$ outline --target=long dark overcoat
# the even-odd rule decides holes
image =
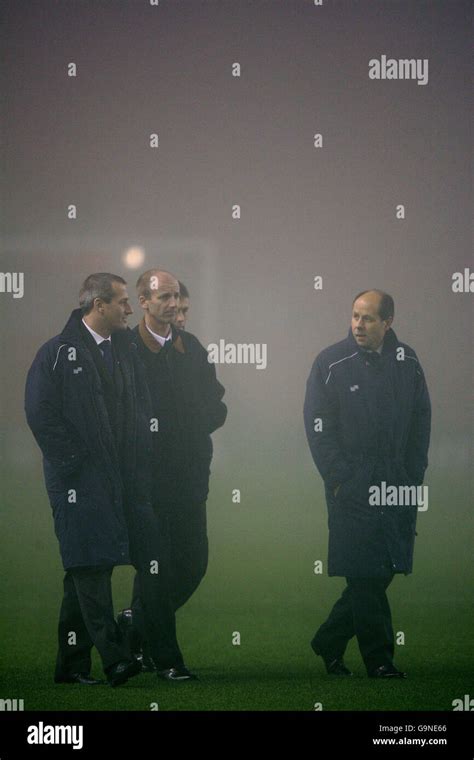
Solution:
[[[208,362],[208,353],[197,338],[187,331],[182,331],[172,327],[172,340],[161,347],[149,332],[143,320],[133,331],[138,348],[138,354],[143,363],[151,396],[153,413],[159,418],[159,429],[154,438],[154,486],[158,501],[179,503],[182,499],[200,502],[206,501],[209,489],[210,468],[213,452],[211,434],[225,423],[228,409],[223,401],[225,389],[217,379],[215,365]]]
[[[305,428],[312,456],[325,484],[329,530],[328,575],[376,578],[386,572],[387,556],[393,572],[409,574],[412,570],[417,505],[382,506],[370,504],[369,489],[385,480],[386,486],[419,485],[423,483],[429,445],[431,412],[429,395],[422,368],[414,350],[398,340],[393,330],[386,332],[381,356],[374,357],[358,347],[351,331],[346,339],[327,348],[317,356],[308,378],[304,408]],[[340,486],[335,497],[333,491]]]
[[[55,530],[59,543],[64,568],[147,562],[155,556],[156,538],[151,502],[150,481],[150,459],[152,448],[150,425],[150,401],[145,378],[131,330],[113,333],[112,342],[123,380],[123,391],[120,401],[123,414],[123,439],[126,456],[121,457],[112,431],[99,372],[80,328],[81,312],[75,309],[61,334],[51,339],[40,348],[28,373],[25,396],[25,409],[28,423],[42,451],[45,481],[53,513]]]

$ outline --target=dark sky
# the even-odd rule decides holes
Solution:
[[[325,1],[321,8],[309,0],[234,1],[163,0],[154,8],[145,0],[3,0],[3,80],[4,84],[2,270],[25,272],[25,295],[21,300],[0,292],[5,342],[1,392],[6,411],[5,460],[38,455],[22,414],[24,376],[37,348],[63,326],[76,301],[80,282],[92,271],[113,271],[128,277],[131,293],[138,271],[127,272],[121,253],[132,244],[144,247],[147,267],[160,264],[185,281],[192,293],[191,329],[205,345],[214,340],[268,343],[268,368],[260,372],[249,366],[217,367],[229,400],[229,423],[220,434],[231,459],[251,438],[258,445],[272,438],[275,450],[297,460],[309,458],[301,419],[306,377],[316,353],[347,334],[352,295],[367,287],[380,287],[393,294],[396,304],[395,329],[400,339],[414,346],[426,371],[434,406],[433,463],[447,464],[451,454],[462,464],[473,425],[468,410],[472,384],[472,294],[453,294],[451,275],[471,265],[469,2]],[[367,61],[381,57],[429,59],[429,83],[422,87],[414,81],[370,81]],[[395,219],[395,205],[405,204],[406,219]],[[323,275],[323,291],[313,291],[314,275]],[[67,219],[68,204],[77,205],[78,219]],[[241,205],[241,220],[231,219],[232,204]],[[159,133],[159,148],[149,148],[150,133]],[[323,148],[313,147],[313,134],[323,134]],[[77,77],[66,76],[69,62],[77,64]],[[232,77],[232,63],[241,63],[241,77]]]

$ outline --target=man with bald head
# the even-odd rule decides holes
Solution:
[[[318,629],[311,643],[314,652],[323,658],[328,674],[352,676],[342,659],[348,642],[355,634],[369,678],[402,678],[406,675],[394,666],[394,635],[386,590],[396,573],[411,574],[418,503],[413,497],[419,493],[428,461],[431,413],[429,396],[422,368],[414,349],[399,341],[392,328],[394,305],[392,297],[380,290],[368,290],[358,294],[353,301],[351,327],[347,338],[325,349],[317,356],[308,379],[304,409],[305,428],[313,460],[324,481],[329,524],[328,576],[345,576],[347,585],[326,621]],[[388,491],[396,495],[386,499]]]
[[[227,409],[222,400],[225,388],[217,381],[215,365],[208,362],[207,351],[195,336],[174,326],[180,297],[179,281],[171,273],[153,268],[141,275],[137,283],[139,302],[145,314],[135,330],[138,353],[144,365],[152,402],[152,426],[154,445],[153,488],[155,512],[160,544],[159,571],[169,591],[164,618],[172,608],[173,613],[188,600],[203,578],[207,568],[208,552],[206,509],[212,453],[211,434],[225,423]],[[147,649],[143,622],[141,580],[136,577],[131,609],[122,611],[120,619],[122,624],[129,624],[129,631],[142,643],[145,655]],[[180,656],[174,666],[157,674],[169,681],[186,681],[194,678]],[[152,661],[148,658],[148,669],[152,668]]]

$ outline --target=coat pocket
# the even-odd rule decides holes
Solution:
[[[369,505],[369,489],[371,485],[371,473],[363,466],[357,469],[350,478],[342,483],[335,498],[336,505],[342,509],[348,511],[352,511],[358,514],[362,513],[372,513],[372,509]]]

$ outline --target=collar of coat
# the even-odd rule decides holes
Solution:
[[[60,334],[60,340],[77,347],[87,348],[81,328],[82,326],[82,312],[79,308],[72,311],[68,321]],[[115,348],[119,350],[128,348],[133,338],[133,333],[131,329],[127,327],[126,329],[115,332],[111,335],[111,340]]]
[[[382,357],[393,351],[399,344],[397,337],[395,333],[392,328],[389,328],[385,335],[383,343],[382,352]],[[358,351],[362,355],[366,352],[358,345],[352,333],[352,329],[349,328],[348,336],[348,340],[352,349]]]
[[[146,326],[145,317],[141,321],[138,326],[138,332],[145,346],[153,353],[159,353],[163,348],[159,342],[152,336]],[[174,348],[181,353],[185,353],[184,345],[179,331],[171,324],[172,337],[171,341]]]

